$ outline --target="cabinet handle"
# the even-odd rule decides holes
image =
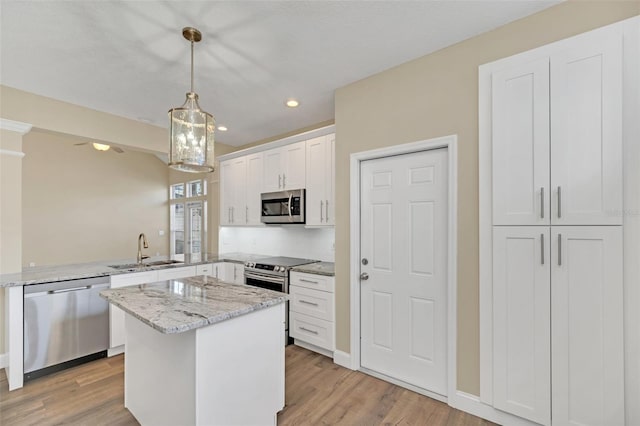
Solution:
[[[228,223],[231,223],[231,207],[229,207],[228,210]]]
[[[281,182],[282,178],[280,174],[278,176],[279,181],[278,188],[280,189],[282,188],[282,184]]]
[[[325,221],[328,222],[329,220],[329,202],[327,199],[325,202],[326,215],[325,213]]]
[[[235,207],[231,207],[231,219],[232,223],[235,223]]]
[[[323,202],[321,199],[320,206],[320,222],[322,223],[324,219],[323,218]]]
[[[282,189],[285,189],[286,185],[286,174],[283,173],[282,178]]]
[[[541,265],[544,265],[544,235],[545,234],[541,233]]]
[[[562,204],[561,192],[561,188],[562,187],[558,186],[557,195],[558,206],[557,207],[558,218],[561,218],[562,213],[561,202]]]
[[[558,234],[558,266],[561,266],[562,264],[562,238],[561,234]]]
[[[315,335],[318,335],[318,332],[313,330],[308,329],[304,327],[299,327],[300,330],[305,331],[311,333]]]
[[[215,271],[215,278],[218,279],[218,267],[216,264]]]
[[[298,301],[303,304],[305,304],[317,307],[320,306],[316,303],[310,302],[303,300]]]
[[[318,284],[318,282],[317,281],[313,281],[305,279],[301,279],[303,278],[299,279],[299,281],[309,283]]]
[[[541,187],[540,193],[541,209],[540,215],[541,219],[544,219],[544,187]]]
[[[234,267],[234,281],[237,280],[237,270],[235,266]]]

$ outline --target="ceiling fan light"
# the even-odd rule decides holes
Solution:
[[[214,137],[215,121],[212,115],[202,110],[198,102],[198,96],[193,90],[193,43],[201,40],[201,33],[196,29],[188,27],[183,29],[183,35],[191,44],[191,91],[186,94],[186,101],[181,107],[173,108],[168,112],[170,121],[170,135],[169,166],[177,170],[196,173],[214,171]]]
[[[97,143],[93,142],[95,143],[92,143],[93,148],[99,151],[107,151],[110,149],[110,145]]]

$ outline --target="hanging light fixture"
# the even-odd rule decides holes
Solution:
[[[198,95],[194,92],[193,75],[193,62],[194,43],[201,41],[202,36],[199,30],[191,27],[185,27],[182,31],[183,37],[191,42],[191,90],[186,95],[186,102],[180,107],[169,110],[170,126],[170,141],[169,166],[177,170],[196,173],[201,172],[214,172],[214,135],[215,121],[212,115],[202,110],[198,103]]]

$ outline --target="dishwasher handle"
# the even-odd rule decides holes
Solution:
[[[92,288],[91,284],[86,286],[76,287],[72,288],[56,290],[51,290],[46,293],[50,294],[54,294],[70,292],[85,290],[91,289]]]

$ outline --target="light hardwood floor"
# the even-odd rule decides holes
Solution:
[[[278,416],[278,425],[375,425],[382,424],[405,425],[445,425],[454,426],[493,425],[491,423],[451,408],[442,403],[359,372],[355,372],[336,365],[331,359],[290,344],[286,350],[286,407]],[[9,392],[4,369],[0,374],[0,425],[57,425],[62,424],[93,425],[138,425],[137,421],[124,406],[124,357],[120,355],[115,357],[92,362],[29,382],[21,389]]]

